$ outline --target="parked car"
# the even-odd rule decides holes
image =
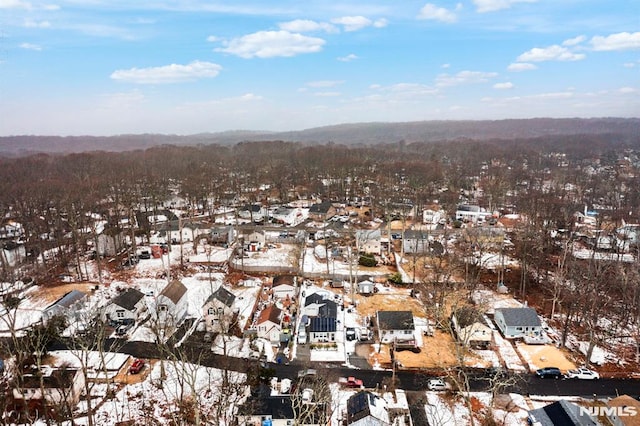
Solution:
[[[340,377],[338,381],[339,384],[348,388],[362,388],[363,386],[363,381],[360,379],[351,376],[349,377]]]
[[[134,326],[134,322],[129,322],[119,325],[116,329],[116,335],[118,336],[122,336],[126,335],[129,330]]]
[[[315,377],[317,374],[317,370],[313,369],[303,369],[305,370],[300,370],[298,373],[298,378],[309,377]]]
[[[557,379],[563,376],[559,368],[555,367],[546,367],[536,370],[536,376],[540,378],[549,378],[549,377]]]
[[[137,374],[144,368],[145,362],[144,360],[138,358],[134,360],[129,369],[129,373],[132,374]]]
[[[357,336],[356,337],[356,332],[355,328],[349,327],[347,327],[345,332],[347,341],[351,341],[356,340]]]
[[[568,370],[565,377],[570,378],[582,379],[589,380],[600,379],[599,373],[584,367],[580,367],[582,368]]]
[[[440,391],[448,389],[448,386],[446,382],[442,379],[438,378],[433,378],[435,379],[430,379],[427,384],[427,388],[431,391]]]

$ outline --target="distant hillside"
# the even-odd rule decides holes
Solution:
[[[94,151],[113,151],[117,152],[149,148],[153,146],[166,145],[234,144],[245,141],[254,141],[277,140],[315,144],[333,143],[346,145],[395,143],[400,141],[411,142],[450,141],[468,139],[478,140],[497,139],[520,139],[551,135],[602,134],[614,134],[622,138],[640,138],[640,119],[635,118],[629,119],[620,118],[566,119],[537,118],[535,119],[518,119],[491,121],[431,121],[396,123],[363,123],[345,124],[308,129],[299,131],[277,132],[234,131],[184,136],[152,134],[111,136],[107,137],[81,136],[66,137],[52,136],[16,136],[0,137],[0,156],[19,156],[37,153],[64,153]]]

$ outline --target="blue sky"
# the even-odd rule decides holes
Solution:
[[[233,130],[293,130],[349,122],[524,118],[535,117],[640,117],[640,1],[634,0],[474,0],[429,2],[408,0],[333,1],[315,0],[300,1],[60,0],[0,0],[0,134],[112,135],[130,133],[160,133],[187,134]]]

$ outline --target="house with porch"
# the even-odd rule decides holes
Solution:
[[[388,344],[396,342],[408,342],[415,341],[415,328],[413,315],[411,311],[377,311],[376,316],[379,341],[384,344]]]
[[[138,290],[130,287],[111,300],[111,301],[104,309],[102,313],[102,320],[112,325],[137,322],[142,312],[146,311],[146,304],[143,293]]]

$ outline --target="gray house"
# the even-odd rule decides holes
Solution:
[[[564,400],[563,399],[538,409],[532,410],[528,412],[528,424],[544,426],[594,426],[601,425],[600,421],[595,420],[586,412],[581,410],[579,406],[571,402]]]
[[[505,338],[522,338],[526,337],[535,338],[542,338],[542,325],[539,317],[534,309],[526,307],[520,308],[504,308],[495,310],[494,320],[497,326],[503,334]]]
[[[62,316],[70,323],[76,322],[81,319],[81,314],[84,309],[87,295],[79,290],[72,290],[52,304],[45,308],[42,314],[42,319],[45,323],[55,316]]]

